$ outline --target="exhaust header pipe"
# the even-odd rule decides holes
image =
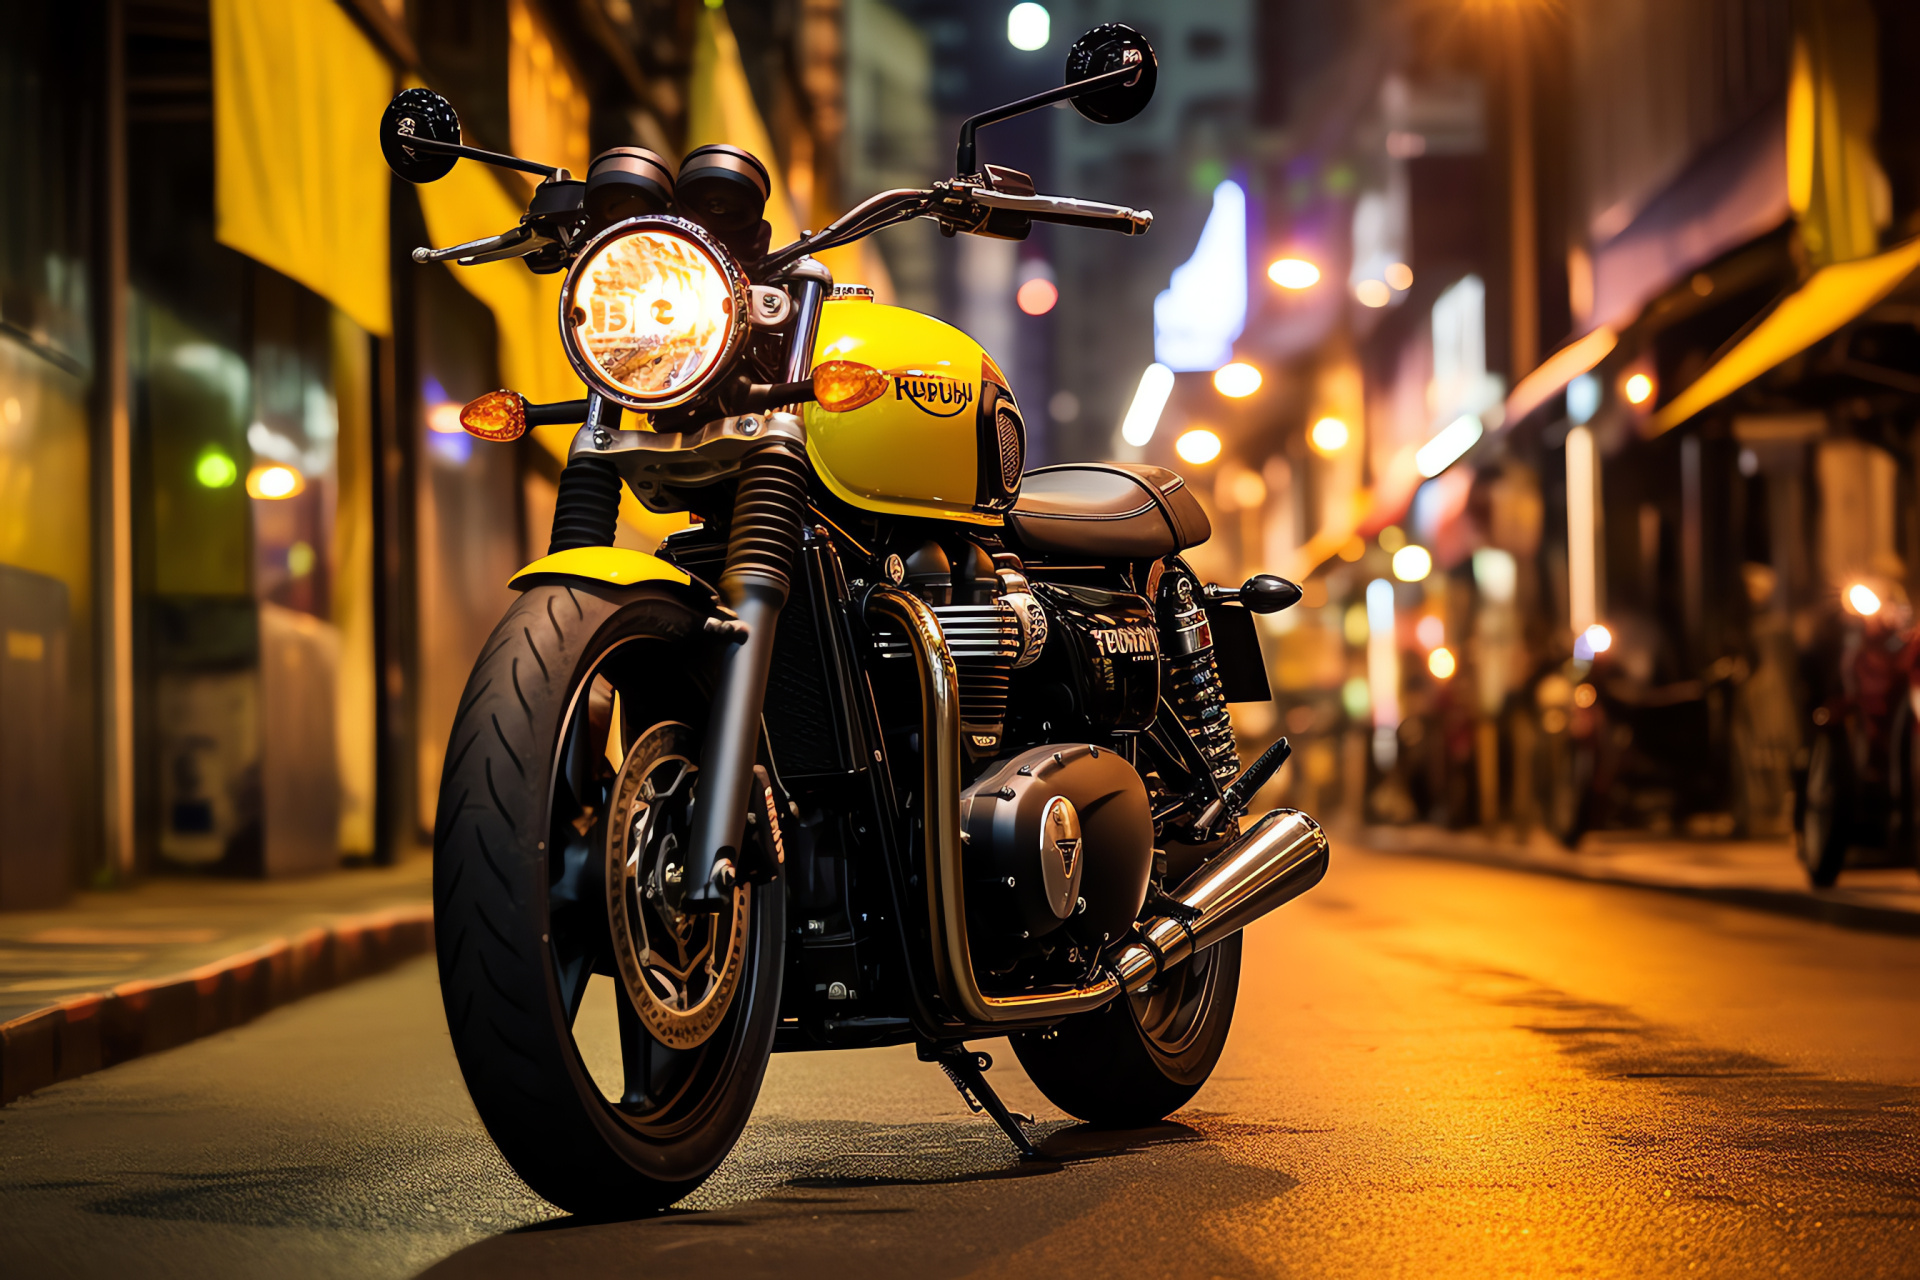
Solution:
[[[1141,923],[1135,936],[1110,953],[1109,968],[1126,992],[1133,993],[1196,952],[1220,942],[1318,884],[1329,867],[1329,844],[1321,827],[1309,815],[1293,810],[1274,810],[1264,816],[1234,844],[1210,860],[1170,896],[1198,914],[1184,921],[1164,914]]]

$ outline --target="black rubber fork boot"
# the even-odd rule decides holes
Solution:
[[[730,531],[726,565],[718,583],[721,596],[747,630],[726,656],[703,748],[686,885],[685,907],[694,910],[718,910],[729,898],[740,864],[740,853],[777,618],[789,594],[791,566],[798,551],[807,504],[808,462],[798,446],[777,440],[751,454],[742,464]]]
[[[622,481],[613,461],[601,456],[583,454],[572,459],[565,466],[559,483],[548,554],[582,547],[613,546],[617,527]]]

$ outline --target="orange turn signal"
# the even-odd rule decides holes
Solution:
[[[459,418],[462,428],[474,437],[493,442],[511,442],[523,436],[527,429],[526,400],[517,393],[506,389],[483,394],[469,403],[460,412]]]
[[[893,380],[888,375],[867,365],[850,361],[828,361],[815,367],[811,378],[816,398],[821,408],[831,412],[847,412],[865,406],[886,394]]]

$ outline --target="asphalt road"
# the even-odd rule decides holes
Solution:
[[[1175,1122],[1137,1134],[1091,1132],[1048,1109],[1003,1051],[993,1075],[1013,1104],[1040,1112],[1049,1162],[1024,1165],[910,1049],[778,1058],[743,1144],[710,1183],[673,1215],[633,1223],[579,1224],[558,1215],[520,1186],[489,1146],[457,1079],[427,961],[275,1013],[244,1029],[57,1087],[0,1111],[0,1271],[9,1276],[515,1276],[1001,1276],[1920,1276],[1920,940],[1864,934],[1653,893],[1336,849],[1335,869],[1321,888],[1252,932],[1234,1037],[1213,1081]]]

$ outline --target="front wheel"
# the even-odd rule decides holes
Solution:
[[[1137,1128],[1156,1123],[1184,1106],[1204,1085],[1224,1048],[1235,1007],[1243,941],[1237,934],[1192,957],[1141,992],[1119,998],[1093,1012],[1070,1018],[1054,1028],[1011,1036],[1014,1051],[1033,1082],[1049,1100],[1069,1114],[1106,1128]]]
[[[699,747],[709,701],[699,613],[668,592],[557,585],[523,593],[490,637],[463,696],[442,778],[435,841],[436,940],[443,998],[456,1054],[477,1111],[502,1153],[535,1191],[566,1210],[600,1216],[656,1212],[695,1189],[732,1149],[758,1096],[777,1020],[784,927],[783,886],[741,884],[719,912],[683,912],[681,873],[699,787]]]

